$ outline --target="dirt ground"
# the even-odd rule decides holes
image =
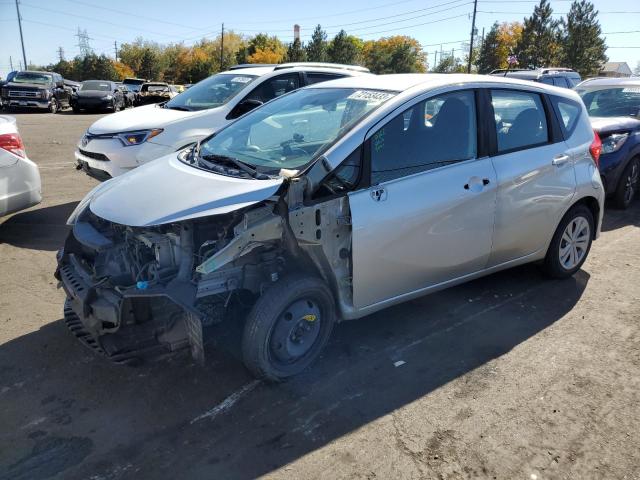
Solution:
[[[62,322],[63,294],[54,281],[55,253],[66,235],[65,218],[96,181],[73,169],[74,143],[98,115],[15,114],[29,155],[41,168],[45,201],[40,205],[0,221],[0,479],[246,479],[260,476],[282,479],[457,479],[640,479],[640,201],[626,212],[607,209],[603,231],[582,271],[567,281],[547,281],[534,265],[507,271],[338,326],[320,362],[306,374],[277,387],[253,380],[242,366],[237,351],[239,325],[222,325],[208,333],[206,367],[197,366],[186,356],[135,368],[111,365],[78,343]]]

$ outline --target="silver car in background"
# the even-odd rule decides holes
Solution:
[[[113,360],[126,363],[142,357],[190,348],[194,358],[203,359],[203,327],[226,320],[239,320],[234,303],[251,309],[244,319],[242,350],[245,364],[253,374],[276,382],[301,372],[319,355],[336,321],[359,318],[395,304],[513,266],[539,261],[551,277],[568,277],[580,269],[601,226],[604,194],[597,167],[600,146],[579,97],[573,91],[529,82],[485,76],[409,74],[345,78],[300,89],[269,102],[193,147],[167,156],[100,185],[83,200],[69,220],[74,228],[59,256],[57,275],[66,291],[65,321],[80,340]]]
[[[10,116],[0,116],[0,217],[38,204],[41,200],[41,180],[37,165],[27,158],[23,141],[18,131],[15,118]]]

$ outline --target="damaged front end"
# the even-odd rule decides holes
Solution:
[[[310,270],[331,285],[341,301],[350,301],[350,260],[351,236],[347,198],[343,197],[309,207],[302,204],[304,182],[287,180],[275,195],[253,205],[229,212],[153,226],[131,227],[108,221],[94,214],[87,204],[74,220],[73,228],[59,254],[56,275],[66,293],[65,322],[74,335],[86,345],[117,363],[132,363],[144,359],[164,356],[189,348],[194,359],[204,361],[203,327],[219,323],[237,311],[231,307],[239,300],[244,304],[251,303],[270,285],[289,272]]]

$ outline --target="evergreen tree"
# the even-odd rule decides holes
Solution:
[[[566,19],[563,23],[564,30],[563,35],[563,66],[572,68],[580,73],[582,77],[597,75],[603,64],[607,61],[605,40],[601,36],[601,29],[597,17],[598,13],[591,2],[586,0],[575,0],[572,4]]]
[[[552,66],[561,60],[561,38],[559,26],[560,22],[552,18],[553,11],[548,0],[540,0],[540,4],[535,7],[531,17],[524,19],[524,25],[521,38],[516,47],[516,53],[518,57],[519,65],[526,68],[536,68],[546,66]]]
[[[362,41],[353,36],[349,36],[343,29],[332,39],[327,48],[327,55],[330,62],[344,64],[358,64],[362,48]]]
[[[499,57],[499,26],[498,22],[495,22],[486,36],[480,48],[480,50],[477,63],[478,73],[483,74],[491,72],[492,70],[500,68],[502,58]]]
[[[307,59],[311,62],[325,62],[327,59],[327,33],[322,29],[321,25],[317,25],[312,35],[311,40],[306,47]]]
[[[286,62],[302,62],[306,61],[306,52],[299,38],[295,38],[293,42],[288,45],[286,57]]]

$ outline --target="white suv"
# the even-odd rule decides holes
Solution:
[[[363,67],[322,63],[290,63],[278,65],[259,66],[243,65],[207,78],[165,103],[144,106],[106,116],[95,122],[80,139],[75,154],[78,168],[100,179],[118,176],[142,164],[193,144],[256,107],[274,98],[307,85],[349,76],[368,75],[368,70]]]

